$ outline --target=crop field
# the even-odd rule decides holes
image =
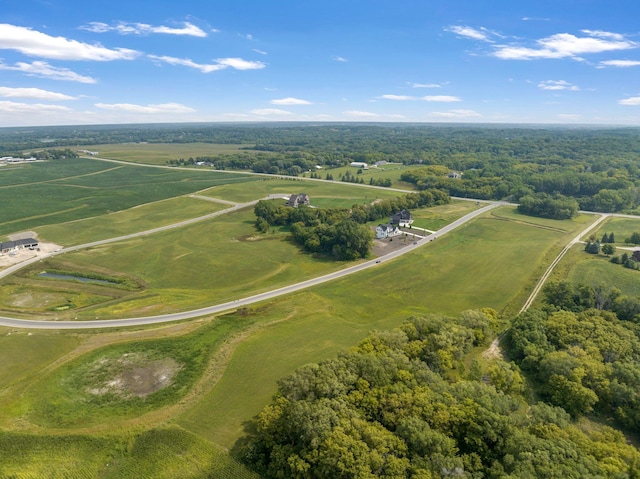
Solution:
[[[258,181],[253,184],[251,188],[247,188],[243,185],[231,184],[217,186],[199,193],[203,195],[241,203],[266,197],[271,194],[291,194],[306,193],[311,196],[311,206],[326,207],[344,207],[348,208],[356,204],[370,203],[378,199],[384,199],[401,195],[404,193],[380,188],[366,188],[348,183],[335,182],[331,183],[310,180],[294,179],[283,179],[264,177],[258,177]]]
[[[188,219],[202,216],[228,208],[224,204],[194,198],[181,196],[146,204],[96,217],[39,227],[36,232],[41,240],[47,241],[66,246],[83,244],[95,241],[134,233],[176,223]]]
[[[255,145],[245,144],[226,144],[192,143],[185,144],[177,143],[130,143],[128,144],[108,144],[81,146],[76,149],[99,152],[99,157],[138,163],[158,165],[166,165],[169,160],[185,159],[241,152],[245,154],[253,153],[248,149]]]
[[[142,204],[192,193],[219,184],[254,181],[256,177],[241,174],[178,170],[120,165],[95,160],[77,159],[68,159],[27,165],[23,168],[0,172],[0,204],[12,206],[3,209],[0,218],[0,235],[37,228],[39,226],[92,217],[126,209]]]

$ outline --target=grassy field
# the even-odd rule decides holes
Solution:
[[[65,334],[53,336],[61,351],[43,354],[39,362],[50,364],[57,353],[60,359],[49,366],[44,374],[32,374],[25,369],[21,383],[5,392],[1,409],[5,430],[0,441],[11,442],[20,452],[0,470],[8,476],[19,469],[19,463],[28,464],[17,477],[44,477],[45,464],[60,463],[60,471],[69,471],[78,464],[76,457],[83,458],[75,477],[95,477],[98,466],[103,477],[169,477],[179,471],[182,477],[253,477],[224,452],[242,433],[243,423],[257,413],[275,391],[276,381],[304,363],[323,359],[358,342],[372,329],[392,328],[409,316],[428,312],[455,313],[468,308],[490,307],[509,313],[534,281],[535,271],[590,219],[554,222],[521,216],[505,207],[401,258],[344,279],[219,318],[202,326],[196,325],[170,341],[164,328],[129,333],[128,340],[105,345],[105,341],[90,341],[101,336]],[[135,352],[176,355],[181,351],[197,363],[207,357],[207,371],[186,396],[176,391],[150,405],[112,399],[101,407],[87,399],[87,390],[97,386],[89,373],[99,361]],[[6,352],[0,349],[0,360],[11,356],[30,339],[36,339],[37,335],[5,336]],[[135,259],[133,251],[121,257],[106,254],[103,261],[119,265]],[[31,424],[40,425],[38,436],[18,434]],[[61,426],[70,432],[57,437],[41,434],[53,427],[59,435]],[[268,257],[287,246],[282,244],[262,257]],[[75,354],[65,355],[81,339]],[[175,245],[177,238],[171,237],[164,243]],[[230,221],[226,228],[243,221]],[[100,259],[95,254],[87,263]],[[178,326],[188,328],[189,322]]]
[[[405,165],[398,163],[391,163],[377,168],[373,167],[363,170],[361,174],[357,174],[359,168],[347,166],[343,167],[319,170],[317,173],[323,180],[327,174],[331,174],[336,181],[342,175],[344,175],[348,172],[350,176],[355,176],[358,178],[362,178],[365,184],[369,184],[371,178],[375,181],[380,180],[391,179],[393,187],[398,187],[409,186],[411,189],[411,185],[405,185],[400,179],[401,175],[408,170],[420,169],[422,165]]]
[[[289,241],[287,232],[257,236],[253,224],[255,219],[251,208],[186,227],[67,254],[46,260],[24,269],[19,274],[0,280],[0,292],[7,288],[14,296],[19,290],[24,293],[30,292],[32,306],[36,305],[38,295],[44,294],[40,310],[31,309],[40,314],[54,315],[59,318],[74,317],[89,319],[143,314],[148,315],[190,309],[227,301],[290,284],[342,268],[344,264],[302,253],[298,246]],[[84,273],[93,272],[112,277],[124,277],[144,286],[142,290],[124,290],[106,285],[84,284],[40,278],[36,274],[48,270]],[[65,291],[71,283],[74,295],[84,292],[90,295],[102,295],[108,300],[104,304],[51,312],[54,299],[45,296],[52,291]],[[0,302],[8,308],[7,300],[0,294]],[[74,296],[69,298],[68,304],[76,304]]]
[[[231,184],[217,186],[200,193],[207,196],[238,202],[245,202],[265,197],[271,194],[288,194],[308,193],[311,198],[311,205],[321,207],[349,207],[357,203],[369,203],[377,199],[383,199],[398,196],[402,193],[381,188],[365,188],[354,184],[337,182],[334,183],[299,179],[283,179],[267,177],[258,177],[259,179],[249,189],[242,185]]]
[[[166,165],[169,160],[185,159],[242,152],[247,153],[253,153],[248,149],[255,145],[247,144],[226,144],[192,143],[185,144],[177,143],[130,143],[126,144],[112,144],[88,145],[77,147],[78,150],[98,151],[100,157],[138,163],[161,165]]]
[[[559,242],[567,240],[584,226],[583,221],[556,221],[553,229],[531,217],[524,223],[507,218],[520,216],[506,209],[501,209],[497,214],[484,217],[425,247],[379,267],[274,302],[261,316],[275,323],[271,326],[261,329],[239,345],[220,382],[197,406],[184,413],[178,422],[184,427],[229,448],[241,434],[243,422],[258,412],[274,392],[276,381],[304,363],[320,360],[356,343],[371,330],[395,327],[408,317],[431,312],[454,314],[467,309],[489,307],[511,315],[536,279],[534,273],[545,257],[556,255],[560,249]]]
[[[177,197],[141,205],[125,210],[85,219],[44,226],[37,228],[40,240],[53,242],[65,246],[76,245],[129,234],[175,223],[188,219],[206,215],[228,207],[222,204],[189,197]]]
[[[188,194],[219,184],[254,181],[257,177],[246,175],[208,171],[191,171],[120,165],[94,160],[76,159],[27,164],[24,168],[0,172],[0,204],[11,205],[0,212],[0,235],[36,228],[40,226],[93,217],[164,199]]]
[[[622,218],[611,217],[602,224],[594,234],[595,234],[596,239],[600,240],[605,233],[609,234],[614,233],[615,239],[615,243],[618,245],[623,245],[630,236],[635,232],[640,232],[640,219]]]

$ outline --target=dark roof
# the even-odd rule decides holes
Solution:
[[[397,223],[402,220],[411,220],[411,215],[409,211],[405,209],[404,209],[399,212],[395,213],[391,218],[391,223]]]
[[[38,246],[39,242],[33,238],[26,238],[17,240],[14,241],[0,242],[0,251],[10,250],[20,246],[25,247],[31,247]]]

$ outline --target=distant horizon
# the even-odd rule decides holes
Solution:
[[[640,125],[617,124],[575,123],[511,123],[489,122],[445,122],[373,121],[369,122],[361,121],[307,121],[303,120],[297,121],[247,121],[207,121],[161,122],[119,123],[73,124],[47,125],[32,125],[0,126],[0,130],[21,129],[46,129],[93,128],[108,128],[129,127],[133,128],[148,127],[213,126],[279,126],[298,125],[311,127],[316,126],[344,125],[363,126],[420,126],[443,127],[478,127],[514,129],[521,128],[535,128],[539,127],[565,129],[639,129]]]

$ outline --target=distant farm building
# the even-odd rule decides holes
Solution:
[[[348,165],[351,167],[359,168],[364,169],[368,169],[369,167],[367,163],[365,162],[352,162]]]
[[[447,175],[448,178],[457,179],[461,179],[462,177],[462,173],[457,172],[453,171],[449,171],[451,172]]]
[[[31,249],[36,248],[40,245],[37,239],[31,238],[25,238],[17,240],[14,241],[0,242],[0,254],[5,254],[27,248]]]
[[[304,193],[299,193],[301,194],[295,195],[295,194],[290,196],[286,204],[288,206],[296,208],[302,205],[310,205],[310,199],[309,195]]]
[[[389,224],[379,224],[376,228],[376,239],[382,239],[386,238],[400,235],[402,233],[399,228],[395,225]]]
[[[400,227],[406,227],[410,226],[413,222],[410,211],[404,209],[399,212],[395,213],[390,219],[390,224],[396,225]]]

